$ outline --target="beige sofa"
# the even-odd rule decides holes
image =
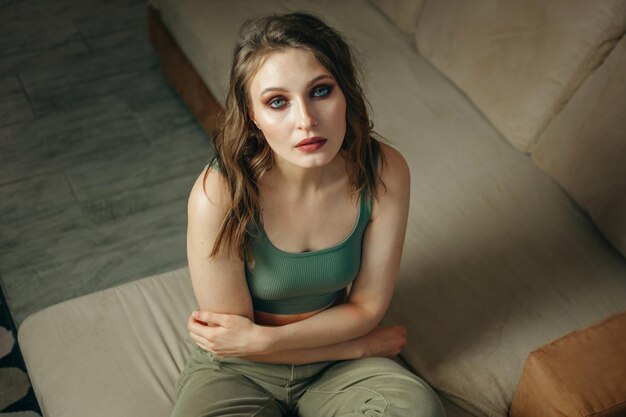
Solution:
[[[301,9],[317,13],[348,36],[366,67],[366,88],[376,129],[406,156],[412,172],[411,210],[398,286],[386,321],[407,325],[410,343],[401,354],[407,365],[431,383],[445,402],[449,416],[507,416],[528,353],[564,335],[626,308],[626,5],[623,1],[457,0],[282,0],[155,0],[150,5],[151,37],[162,58],[163,70],[208,131],[215,125],[215,112],[224,101],[229,65],[239,25],[252,15]],[[174,382],[192,347],[185,338],[187,314],[196,307],[187,267],[86,296],[42,310],[25,320],[19,331],[19,340],[44,416],[168,416],[174,401]]]

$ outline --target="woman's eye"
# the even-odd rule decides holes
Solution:
[[[284,106],[279,103],[284,102],[284,99],[275,99],[273,100],[272,100],[268,103],[269,107],[273,108],[274,109],[278,109]]]
[[[332,86],[321,86],[313,89],[313,97],[324,97],[329,95],[332,89]],[[268,106],[273,109],[280,109],[284,107],[286,100],[282,98],[276,98],[268,101]]]
[[[331,88],[330,86],[323,86],[316,88],[314,91],[314,96],[317,97],[322,97],[327,95],[330,94]],[[319,92],[319,96],[318,94]]]

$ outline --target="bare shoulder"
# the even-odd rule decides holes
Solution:
[[[382,168],[381,177],[386,187],[388,193],[392,194],[403,193],[408,193],[410,185],[410,170],[407,162],[403,155],[396,149],[389,145],[384,143],[380,143],[380,148],[384,163],[379,165],[379,170]]]
[[[228,209],[229,202],[226,183],[222,175],[216,170],[206,167],[199,175],[196,180],[191,189],[188,201],[188,209],[189,221],[207,223],[221,222]]]

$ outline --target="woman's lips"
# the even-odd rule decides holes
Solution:
[[[299,142],[296,146],[297,149],[304,152],[311,152],[315,151],[324,146],[327,141],[328,140],[320,137],[313,138],[309,138]]]

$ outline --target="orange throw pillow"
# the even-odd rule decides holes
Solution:
[[[626,311],[609,317],[589,327],[574,331],[530,353],[523,368],[522,375],[512,402],[509,417],[561,417],[565,416],[588,417],[611,417],[626,416]]]

